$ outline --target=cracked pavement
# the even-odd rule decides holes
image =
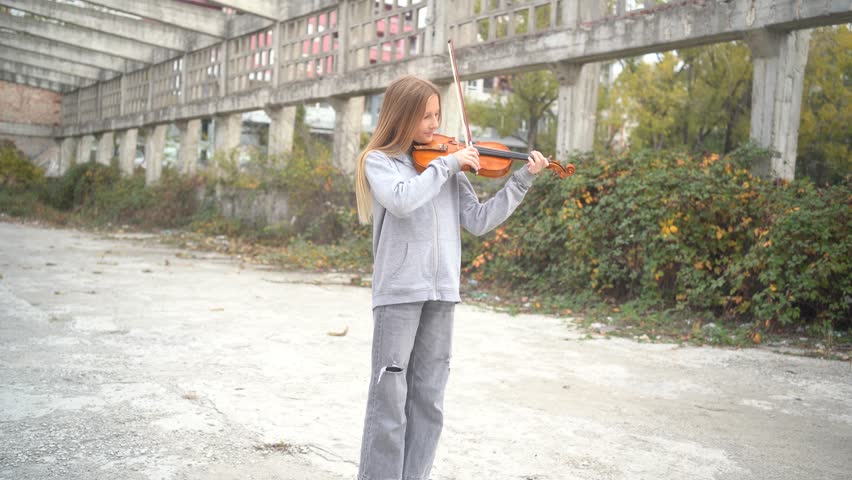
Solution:
[[[369,289],[347,285],[349,276],[280,271],[212,253],[186,252],[160,244],[153,235],[105,235],[0,222],[0,479],[284,479],[349,480],[355,477],[369,370],[371,323]],[[434,480],[501,479],[846,479],[852,466],[852,363],[774,354],[762,349],[739,350],[640,343],[625,339],[588,338],[566,319],[539,315],[511,316],[463,303],[457,309],[452,370],[445,403],[446,424],[433,472]],[[328,335],[348,327],[346,336]]]

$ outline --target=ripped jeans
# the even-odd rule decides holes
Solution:
[[[361,449],[358,480],[428,480],[443,424],[443,396],[448,377],[455,304],[450,302],[428,301],[424,302],[379,306],[374,309],[374,332],[372,348],[372,370]]]

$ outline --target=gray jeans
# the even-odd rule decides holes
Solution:
[[[453,319],[455,303],[430,301],[376,307],[373,311],[374,319],[374,331],[372,353],[372,371],[361,450],[359,480],[425,480],[429,477],[443,423],[443,397],[449,373]]]

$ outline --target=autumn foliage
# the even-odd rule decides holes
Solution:
[[[653,308],[679,308],[723,317],[781,325],[828,321],[840,326],[852,318],[849,294],[852,290],[852,237],[850,233],[852,189],[848,180],[832,187],[818,188],[808,180],[775,182],[752,176],[750,162],[767,153],[748,145],[724,157],[712,154],[697,158],[673,151],[651,151],[575,158],[577,173],[571,180],[539,179],[523,203],[507,223],[483,239],[466,238],[467,257],[466,276],[481,283],[508,287],[513,291],[552,298],[589,295],[616,302],[638,300]]]

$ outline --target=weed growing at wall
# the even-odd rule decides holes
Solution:
[[[342,239],[360,238],[368,239],[369,229],[359,225],[357,221],[352,180],[334,164],[330,149],[320,141],[298,142],[291,154],[266,155],[254,150],[241,156],[237,150],[225,153],[217,153],[215,157],[220,172],[207,178],[217,189],[219,195],[233,195],[248,191],[283,191],[286,195],[292,218],[288,226],[261,225],[269,232],[277,231],[286,238],[297,237],[319,244],[333,244]]]
[[[9,140],[0,141],[0,187],[9,190],[26,190],[41,185],[44,181],[44,171],[30,162],[22,152]]]

